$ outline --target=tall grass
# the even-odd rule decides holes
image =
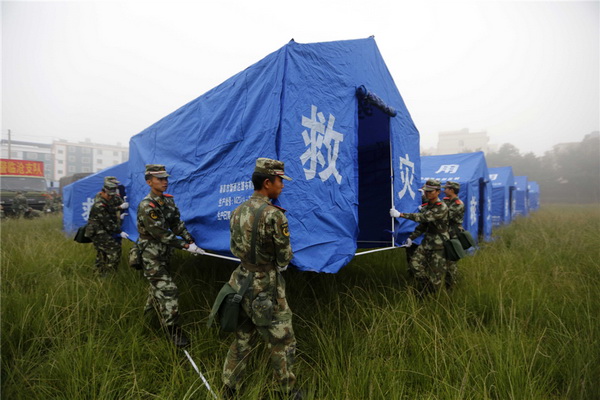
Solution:
[[[600,295],[600,211],[598,207],[546,206],[536,213],[494,232],[495,240],[485,244],[472,256],[459,262],[461,281],[455,290],[420,299],[412,293],[407,277],[403,249],[360,256],[336,275],[291,271],[285,272],[299,350],[296,371],[308,398],[332,399],[600,399]],[[1,317],[2,399],[207,399],[211,397],[181,351],[171,345],[152,318],[142,314],[148,287],[140,272],[128,268],[124,259],[116,275],[103,279],[94,274],[94,250],[91,244],[77,244],[62,234],[59,216],[39,219],[1,222]],[[172,269],[180,289],[180,305],[186,330],[192,338],[191,354],[216,391],[221,389],[220,372],[231,338],[204,326],[213,298],[236,265],[230,262],[176,252]],[[272,385],[269,363],[263,347],[257,347],[250,364],[245,399],[270,398]]]

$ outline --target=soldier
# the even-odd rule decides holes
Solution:
[[[137,212],[137,224],[139,235],[138,246],[142,250],[143,268],[144,275],[150,283],[149,294],[145,308],[145,313],[155,309],[160,317],[162,325],[176,346],[185,347],[189,345],[189,340],[179,325],[178,289],[171,276],[169,269],[170,258],[173,248],[183,249],[198,254],[205,254],[203,250],[195,245],[195,240],[186,228],[184,223],[180,218],[180,213],[174,201],[173,196],[165,193],[168,186],[168,175],[164,165],[151,164],[146,166],[145,179],[150,188],[149,194],[140,202]]]
[[[460,190],[460,185],[458,182],[448,181],[444,187],[446,196],[443,200],[448,208],[449,236],[453,239],[457,238],[458,232],[464,231],[463,222],[465,210],[464,203],[457,197]],[[445,284],[448,289],[452,288],[457,282],[458,275],[457,266],[457,262],[448,260],[447,263],[447,269],[445,279]]]
[[[404,244],[411,247],[413,240],[423,234],[426,236],[411,258],[408,268],[410,273],[416,281],[417,287],[420,293],[438,291],[446,272],[446,261],[443,242],[449,240],[448,227],[448,207],[438,199],[441,191],[441,183],[437,180],[432,179],[427,181],[423,189],[428,201],[418,213],[402,213],[390,208],[390,216],[395,218],[399,217],[408,219],[420,223]]]
[[[104,179],[104,184],[111,184],[117,187],[117,193],[111,198],[110,202],[110,206],[114,208],[122,221],[128,213],[122,212],[128,208],[129,204],[126,200],[126,196],[122,198],[119,188],[121,187],[119,182],[116,177],[112,176],[105,176]]]
[[[12,207],[12,209],[17,219],[24,217],[25,213],[28,209],[29,208],[28,206],[26,197],[24,196],[22,191],[17,191],[17,192],[13,200]]]
[[[44,210],[46,213],[50,213],[54,212],[54,202],[55,204],[53,192],[49,191],[48,192],[44,194],[45,200]]]
[[[85,233],[92,241],[97,252],[95,263],[97,270],[101,276],[106,276],[107,273],[116,271],[120,262],[121,254],[121,239],[129,237],[127,233],[121,231],[121,224],[115,208],[111,206],[112,199],[117,193],[117,186],[107,181],[103,186],[102,190],[95,196],[94,202],[89,215]]]
[[[270,200],[277,199],[284,186],[282,179],[292,180],[285,175],[283,162],[266,158],[258,158],[252,178],[255,191],[249,199],[234,210],[231,216],[230,225],[231,238],[230,247],[233,254],[241,259],[241,263],[230,277],[229,284],[237,292],[250,279],[248,290],[244,293],[236,337],[229,349],[223,370],[224,391],[227,398],[234,398],[241,385],[249,355],[259,334],[266,342],[270,352],[274,375],[283,396],[293,399],[302,399],[302,393],[293,387],[297,379],[291,370],[295,357],[296,341],[292,325],[292,312],[286,300],[285,282],[280,272],[286,269],[292,257],[288,225],[284,209],[271,204]],[[255,248],[252,248],[254,226],[256,227]],[[257,214],[259,219],[255,225]],[[261,304],[264,308],[259,312]]]

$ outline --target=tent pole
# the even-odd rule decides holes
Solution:
[[[390,147],[390,176],[391,182],[390,180],[391,194],[391,202],[392,208],[395,208],[394,199],[394,177],[393,162],[392,149],[391,132],[390,134],[390,139],[389,143]],[[394,236],[395,230],[394,232],[395,224],[395,218],[392,217],[391,220],[392,242],[392,247],[396,246],[395,245],[395,234]]]

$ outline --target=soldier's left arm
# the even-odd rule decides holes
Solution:
[[[173,201],[172,207],[173,205],[174,211],[173,218],[171,228],[172,232],[181,237],[189,243],[194,242],[194,239],[187,229],[184,222],[180,219],[180,213],[178,208]]]
[[[420,223],[424,223],[433,222],[440,219],[447,218],[448,214],[447,206],[446,206],[441,202],[437,203],[435,207],[430,207],[423,211],[419,213],[402,214],[407,218]],[[406,217],[410,215],[410,218]]]
[[[283,211],[277,209],[270,215],[271,219],[271,223],[273,230],[273,241],[275,253],[275,260],[278,266],[284,267],[289,264],[293,256],[293,254],[290,243],[290,237],[288,221]]]

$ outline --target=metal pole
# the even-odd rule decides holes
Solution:
[[[390,134],[390,142],[389,140],[390,148],[390,161],[391,191],[391,202],[392,208],[395,208],[394,200],[395,196],[394,195],[394,175],[393,162],[392,147],[391,132]],[[392,243],[392,247],[396,246],[395,245],[395,234],[394,236],[395,230],[394,231],[395,225],[395,218],[391,218]]]
[[[183,351],[195,370],[201,378],[204,384],[210,393],[212,394],[213,398],[218,399],[218,397],[214,392],[206,379],[200,371],[194,361],[189,354],[187,350],[184,349]]]

